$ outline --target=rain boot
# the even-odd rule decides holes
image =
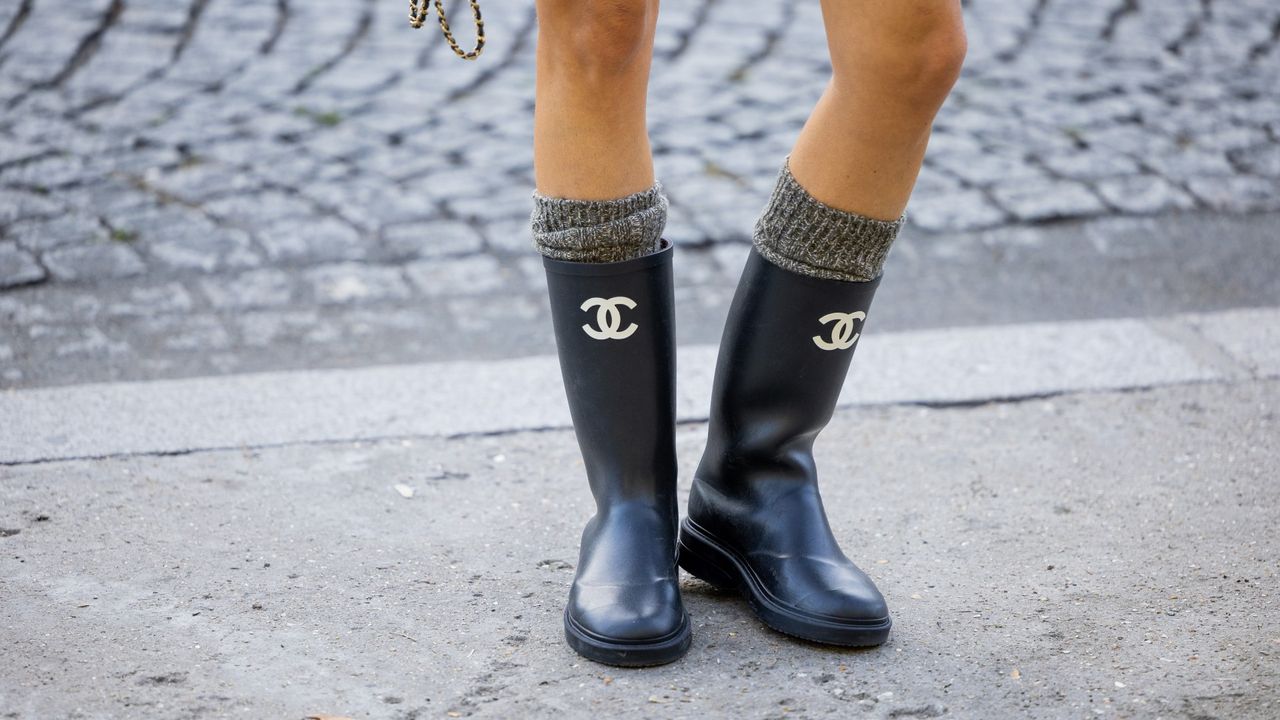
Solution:
[[[564,616],[566,642],[583,657],[612,666],[651,666],[679,659],[690,646],[691,628],[679,591],[675,546],[678,517],[676,490],[677,470],[674,441],[675,403],[674,305],[670,243],[663,241],[662,249],[646,257],[613,263],[575,263],[544,258],[557,348],[571,416],[597,510],[582,534],[579,560]]]
[[[884,599],[870,578],[845,556],[833,535],[820,496],[812,447],[817,435],[831,419],[879,279],[866,282],[843,282],[798,274],[772,264],[753,248],[734,296],[721,343],[714,380],[707,446],[691,488],[688,511],[679,535],[679,564],[688,572],[716,586],[741,593],[764,624],[784,633],[810,641],[846,646],[873,646],[886,641],[892,622]]]

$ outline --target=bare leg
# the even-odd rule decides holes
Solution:
[[[959,74],[966,47],[959,0],[821,0],[834,75],[795,144],[789,164],[797,181],[820,201],[836,208],[882,220],[894,220],[902,214],[921,166],[933,119]]]
[[[654,185],[654,174],[645,118],[646,97],[659,0],[537,0],[539,27],[536,64],[536,97],[534,151],[536,189],[545,196],[604,201],[638,192]]]

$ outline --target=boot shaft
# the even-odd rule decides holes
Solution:
[[[668,242],[661,251],[641,258],[615,263],[575,263],[544,258],[555,336],[567,400],[593,494],[600,507],[628,500],[657,499],[674,509],[676,468],[674,445],[675,392],[674,303],[671,265],[672,247]]]
[[[752,249],[732,302],[720,347],[711,402],[707,449],[698,473],[699,480],[717,481],[727,468],[737,465],[776,466],[781,475],[814,476],[811,451],[814,439],[832,417],[879,280],[847,282],[814,278],[785,270],[764,259]]]

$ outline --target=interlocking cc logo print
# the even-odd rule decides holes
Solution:
[[[597,306],[596,323],[600,328],[594,328],[587,324],[582,325],[582,329],[591,337],[598,340],[614,339],[618,340],[625,339],[633,334],[638,327],[634,322],[620,331],[621,319],[620,305],[633,310],[637,304],[634,300],[624,296],[616,296],[609,299],[597,297],[590,298],[581,304],[580,309],[585,311]]]
[[[820,348],[827,351],[846,349],[853,346],[860,337],[860,333],[853,333],[853,324],[855,320],[865,321],[866,316],[865,312],[858,311],[851,313],[831,312],[819,318],[821,324],[835,323],[831,329],[831,339],[829,340],[817,335],[812,337],[813,342]]]

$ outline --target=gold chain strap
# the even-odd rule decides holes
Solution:
[[[434,0],[434,5],[445,40],[456,55],[465,60],[473,60],[479,57],[484,47],[485,42],[484,25],[478,0],[469,0],[476,29],[476,45],[471,51],[464,51],[455,40],[448,22],[442,0]],[[430,13],[430,4],[433,0],[409,0],[410,13],[409,18],[411,26],[416,29],[421,28]]]

